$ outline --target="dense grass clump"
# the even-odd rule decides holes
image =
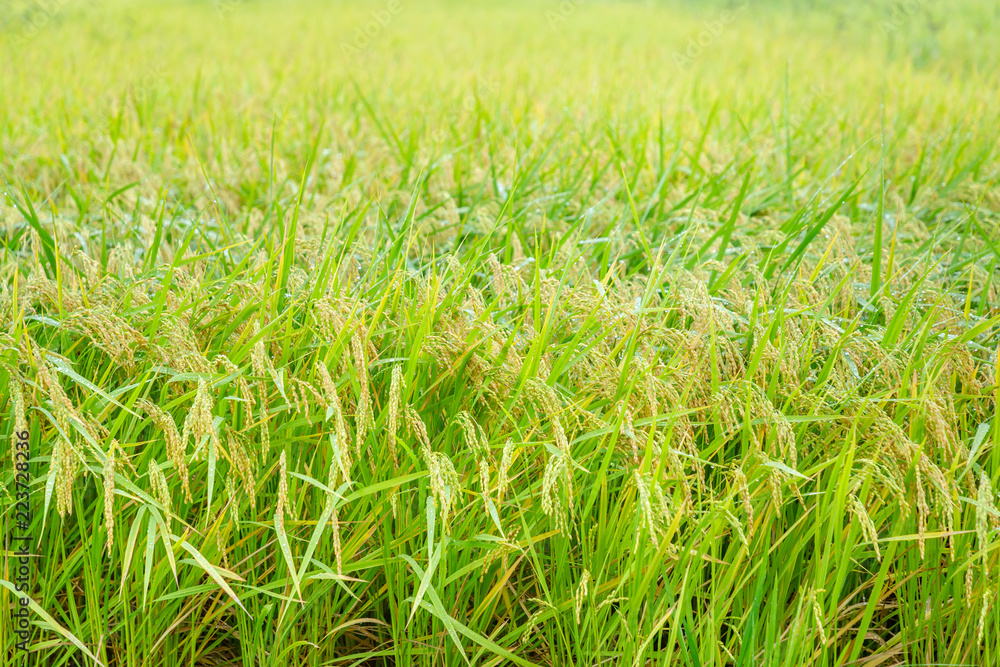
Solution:
[[[301,3],[79,3],[3,11],[0,41],[0,239],[0,433],[31,433],[32,665],[739,665],[1000,665],[1000,532],[998,223],[997,88],[996,9],[989,3],[963,0],[945,16],[937,4],[861,3],[789,8],[775,0],[752,7],[603,3],[485,5],[405,2],[328,12]],[[0,580],[0,662],[16,664],[14,548],[8,544]],[[16,531],[13,446],[1,448],[5,531]]]

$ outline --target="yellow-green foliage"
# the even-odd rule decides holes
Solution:
[[[34,599],[52,618],[34,629],[32,660],[43,665],[85,664],[80,645],[105,665],[564,664],[767,665],[998,664],[998,334],[997,43],[997,10],[985,2],[852,3],[795,9],[779,1],[702,6],[598,2],[488,4],[394,0],[368,7],[227,0],[157,4],[118,1],[11,5],[0,12],[1,267],[0,382],[4,438],[27,427],[33,446]],[[2,660],[15,660],[11,590],[0,591]],[[13,465],[3,454],[5,498],[14,499]],[[13,501],[2,514],[13,530]]]

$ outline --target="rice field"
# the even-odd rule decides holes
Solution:
[[[986,0],[529,1],[379,0],[369,4],[302,0],[14,0],[0,6],[0,408],[3,559],[0,575],[0,664],[52,666],[517,665],[819,666],[1000,665],[1000,420],[1000,151],[1000,6]]]

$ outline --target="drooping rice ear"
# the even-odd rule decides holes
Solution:
[[[285,451],[281,451],[278,474],[279,478],[277,501],[275,513],[275,520],[279,527],[279,530],[283,530],[285,515],[292,516],[292,510],[289,503],[288,476],[287,469],[287,459]]]
[[[503,501],[509,481],[509,473],[515,448],[514,443],[512,439],[508,439],[504,446],[498,475],[498,498],[501,503]]]
[[[103,469],[104,516],[106,533],[106,544],[109,556],[113,547],[114,525],[114,506],[115,474],[117,466],[117,452],[119,448],[117,440],[112,440]]]
[[[848,509],[858,520],[861,526],[862,532],[866,539],[872,543],[876,554],[877,559],[880,563],[882,559],[879,543],[877,530],[865,507],[858,497],[852,494],[849,498],[847,503]]]
[[[549,459],[544,471],[542,485],[542,511],[553,520],[556,528],[561,534],[568,531],[567,508],[563,501],[559,486],[559,480],[564,479],[568,465],[564,454],[554,454]]]
[[[591,577],[589,570],[584,569],[579,583],[574,593],[574,615],[577,626],[581,623],[581,614],[583,606],[588,594],[589,584]]]
[[[170,490],[165,477],[156,460],[151,458],[148,467],[148,477],[151,489],[154,497],[162,506],[166,514],[165,519],[169,528],[171,522],[172,510],[172,503]]]
[[[404,409],[408,427],[421,447],[426,453],[430,453],[430,442],[426,426],[419,414],[412,406],[406,404]]]
[[[348,434],[342,406],[336,386],[324,362],[319,359],[316,363],[316,369],[319,376],[328,412],[332,412],[331,416],[334,421],[334,441],[335,455],[339,463],[339,467],[345,481],[350,481],[352,464],[351,453],[351,441]]]
[[[374,427],[369,382],[367,351],[367,332],[363,325],[359,324],[351,341],[351,351],[355,370],[359,385],[359,392],[355,417],[355,423],[356,435],[354,447],[354,453],[356,457],[361,458],[362,446],[366,440],[368,432]],[[370,460],[374,467],[374,459]]]
[[[192,502],[189,480],[189,472],[186,454],[186,439],[182,437],[172,417],[150,401],[143,399],[138,404],[149,416],[158,430],[162,431],[166,444],[166,449],[168,457],[178,471],[186,501]]]
[[[388,416],[388,431],[386,436],[389,447],[391,457],[393,461],[394,467],[398,467],[398,457],[397,453],[396,440],[398,436],[398,423],[401,399],[401,395],[404,388],[403,384],[402,369],[401,365],[397,364],[393,368],[389,393]]]
[[[428,449],[424,449],[424,458],[429,470],[429,480],[433,498],[436,506],[440,512],[445,531],[450,533],[450,519],[453,508],[458,498],[460,480],[452,462],[448,456],[442,452],[432,452]]]

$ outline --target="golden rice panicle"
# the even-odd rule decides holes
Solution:
[[[249,501],[252,510],[256,512],[256,488],[255,483],[256,469],[247,451],[232,429],[228,429],[227,438],[230,457],[237,476],[242,483],[243,490]],[[230,475],[227,480],[234,477]]]
[[[131,252],[128,247],[122,244],[116,244],[109,254],[107,262],[107,273],[118,276],[123,282],[128,282],[134,280],[134,275],[132,263]],[[182,270],[178,269],[179,273]]]
[[[251,364],[263,400],[266,396],[264,393],[263,378],[268,377],[274,379],[276,373],[265,342],[265,338],[261,334],[261,328],[259,322],[254,322],[251,332],[253,338],[258,338],[257,342],[253,345],[250,352]]]
[[[463,310],[467,311],[473,314],[476,319],[480,318],[484,312],[486,307],[482,292],[472,285],[468,285],[466,289],[465,296],[462,306]]]
[[[897,467],[890,468],[876,461],[872,461],[871,465],[871,469],[874,476],[891,494],[895,496],[899,506],[901,517],[908,517],[912,509],[908,501],[906,492]]]
[[[813,588],[809,596],[813,617],[823,645],[827,645],[828,641],[825,625],[825,615],[819,601],[818,593],[825,592],[824,589],[819,589]]]
[[[634,484],[637,492],[636,505],[636,510],[640,526],[645,526],[654,548],[659,549],[661,541],[665,534],[665,527],[680,513],[684,512],[684,505],[676,509],[673,505],[673,501],[665,495],[659,483],[654,480],[652,474],[648,473],[642,474],[637,468],[633,473],[630,483]],[[666,553],[671,556],[676,554],[676,548],[668,543],[666,547]],[[638,533],[636,538],[638,546]]]
[[[45,360],[39,359],[37,367],[37,378],[42,387],[47,393],[53,407],[53,413],[59,426],[64,434],[72,433],[71,418],[75,419],[79,426],[90,432],[89,422],[79,412],[59,383],[54,377]]]
[[[219,445],[219,440],[213,417],[214,403],[208,383],[202,379],[198,383],[195,399],[185,419],[181,434],[185,451],[187,446],[188,439],[193,438],[195,450],[193,455],[195,460],[199,460],[204,454],[201,447],[203,441],[207,442],[208,446],[217,449]]]
[[[490,479],[490,474],[489,465],[486,459],[477,459],[476,462],[477,471],[484,508],[489,509],[490,501],[489,497]]]
[[[60,291],[57,283],[49,279],[37,264],[35,265],[28,279],[24,293],[31,299],[36,299],[44,305],[58,307],[60,303]],[[61,292],[61,306],[68,311],[74,311],[82,307],[79,290],[64,288]],[[38,238],[33,230],[32,238]]]
[[[636,488],[637,494],[637,509],[639,516],[639,525],[646,527],[648,536],[655,549],[659,549],[659,528],[651,500],[650,491],[644,478],[638,469],[633,471],[633,482]],[[638,549],[638,541],[636,547]]]
[[[14,430],[19,433],[27,430],[28,426],[26,418],[26,402],[24,394],[23,386],[20,380],[15,374],[11,373],[10,376],[9,386],[11,390],[14,413]]]
[[[408,427],[413,433],[424,454],[425,458],[430,452],[430,442],[426,426],[419,414],[413,407],[408,404],[405,407],[405,414]]]
[[[571,518],[575,515],[574,490],[572,472],[573,461],[568,454],[564,456],[566,460],[563,474],[569,513]]]
[[[728,437],[740,430],[741,425],[742,402],[733,387],[726,385],[718,389],[712,397],[710,403],[716,408],[722,432]]]
[[[565,480],[569,469],[567,459],[564,454],[555,454],[550,457],[543,474],[542,491],[542,508],[544,513],[553,519],[556,528],[561,534],[568,531],[567,508],[564,504],[559,487],[561,480]]]
[[[784,504],[784,500],[781,488],[782,483],[787,479],[787,475],[776,468],[769,467],[767,474],[767,483],[772,495],[772,501],[775,507],[775,511],[779,513]]]
[[[570,450],[569,443],[559,417],[561,406],[559,396],[553,388],[538,378],[531,378],[526,384],[529,396],[541,407],[540,412],[548,418],[552,426],[556,445],[566,456],[570,457]]]
[[[277,503],[275,519],[280,528],[284,529],[284,519],[286,514],[291,515],[291,509],[289,505],[289,497],[286,453],[282,450],[279,461],[279,479]]]
[[[396,446],[396,439],[398,435],[398,422],[402,391],[404,390],[402,371],[401,365],[397,364],[393,366],[389,394],[388,417],[388,431],[387,438],[389,445],[390,454],[394,463],[394,467],[398,467],[398,458]]]
[[[330,435],[330,440],[332,451],[332,462],[336,465],[337,475],[331,483],[335,483],[336,479],[341,479],[346,482],[350,482],[351,478],[350,474],[352,464],[349,441],[342,441],[336,433]]]
[[[326,483],[329,490],[326,494],[324,508],[324,512],[329,511],[329,519],[332,532],[334,550],[337,570],[338,574],[342,572],[342,551],[339,516],[339,510],[337,502],[337,498],[334,491],[337,487],[337,479],[340,473],[340,460],[336,458],[331,462]]]
[[[954,544],[953,540],[954,524],[954,518],[957,506],[953,499],[953,493],[957,498],[958,492],[953,478],[950,483],[940,468],[925,454],[921,453],[917,461],[917,466],[930,482],[935,494],[935,506],[945,519],[945,527],[948,534],[947,541],[952,553],[952,560],[954,560]]]
[[[339,467],[345,481],[350,481],[350,473],[353,463],[351,459],[350,442],[342,406],[336,386],[325,363],[321,360],[317,360],[316,366],[327,407],[328,412],[334,421],[334,441],[335,455],[339,463]]]
[[[479,581],[483,581],[491,565],[499,559],[501,562],[501,571],[507,571],[508,558],[509,554],[518,551],[517,545],[507,538],[504,541],[500,542],[484,556],[480,570]]]
[[[107,454],[103,470],[104,515],[106,531],[106,544],[109,555],[112,549],[114,529],[114,506],[115,474],[117,466],[117,451],[120,447],[117,440],[113,439]]]
[[[315,370],[319,378],[322,391],[326,407],[329,409],[336,405],[339,406],[340,403],[336,385],[325,363],[322,359],[317,358],[315,365]]]
[[[692,508],[694,504],[691,486],[687,478],[686,472],[682,461],[676,450],[666,444],[662,451],[665,457],[668,469],[675,478],[684,495],[685,507]]]
[[[976,520],[975,527],[982,560],[984,582],[989,580],[989,562],[988,558],[989,542],[989,529],[990,515],[997,513],[997,508],[994,502],[991,480],[984,470],[981,474],[976,505]]]
[[[92,291],[96,288],[101,278],[102,268],[99,262],[94,260],[79,247],[72,254],[72,258],[78,262],[82,271],[84,280]]]
[[[338,511],[339,512],[338,508],[334,505],[331,511],[330,520],[333,539],[333,543],[337,573],[340,574],[343,572],[342,563],[342,546]]]
[[[156,346],[155,351],[161,362],[170,367],[188,372],[205,373],[210,373],[212,369],[211,365],[200,351],[198,343],[188,323],[175,316],[165,315],[161,320],[159,332],[165,339],[165,344]],[[172,292],[168,292],[166,307],[172,312],[181,308],[181,304],[177,301]]]
[[[705,472],[705,466],[701,459],[695,439],[694,427],[691,423],[690,419],[687,415],[681,414],[673,421],[673,436],[680,444],[680,449],[690,455],[690,459],[694,468],[700,485],[704,487],[706,481]]]
[[[977,647],[982,645],[982,642],[984,638],[987,615],[991,605],[992,595],[989,590],[984,590],[982,595],[981,610],[977,625]]]
[[[55,487],[57,502],[57,511],[62,518],[72,513],[72,487],[76,477],[80,462],[78,456],[70,442],[65,437],[58,437],[54,446],[51,464],[51,469],[55,479]]]
[[[301,392],[301,388],[298,384],[297,378],[289,377],[283,384],[284,386],[286,403],[283,410],[299,415],[302,415],[302,401],[304,397]],[[307,422],[311,423],[307,415]]]
[[[324,296],[313,304],[313,313],[317,323],[317,329],[323,336],[327,343],[331,342],[337,338],[338,334],[345,324],[343,319],[339,312],[336,300],[328,296]]]
[[[172,510],[171,494],[165,477],[155,459],[150,459],[148,470],[148,477],[153,496],[162,506],[166,514],[166,519],[169,526],[171,520]]]
[[[221,354],[216,357],[217,362],[227,374],[231,374],[236,373],[237,395],[241,398],[245,412],[245,417],[248,422],[251,418],[251,406],[253,403],[253,394],[249,383],[245,377],[244,372],[224,355]],[[234,415],[238,414],[239,402],[233,407]]]
[[[589,570],[584,569],[580,582],[575,591],[574,596],[574,611],[575,621],[578,626],[581,622],[581,612],[588,593],[591,576]]]
[[[64,451],[63,438],[59,437],[52,447],[52,457],[49,461],[49,473],[55,481],[56,499],[56,509],[59,513],[59,517],[65,517],[68,510],[68,506],[72,503],[72,495],[64,495],[62,482],[63,474],[63,468],[68,464],[63,464],[63,458],[67,457]]]
[[[446,454],[439,452],[433,452],[428,449],[424,450],[425,461],[429,470],[429,478],[432,495],[440,511],[445,532],[450,532],[450,519],[453,506],[458,497],[460,480],[452,462]]]
[[[651,499],[651,503],[655,517],[660,525],[665,525],[670,521],[673,513],[671,500],[667,498],[659,484],[654,481],[650,475],[649,480],[649,486]],[[679,511],[684,511],[682,506]]]
[[[512,439],[508,439],[503,449],[498,476],[498,499],[502,502],[509,484],[509,476],[510,468],[515,450],[515,446]]]
[[[506,295],[507,287],[503,271],[503,267],[495,253],[490,253],[487,258],[488,267],[492,275],[493,287],[494,294],[499,297]]]
[[[931,437],[933,443],[952,460],[956,458],[963,459],[967,458],[968,454],[957,433],[956,426],[958,419],[955,414],[953,405],[948,405],[948,401],[939,396],[927,396],[923,403],[925,428]]]
[[[537,598],[532,598],[532,600],[541,606],[534,612],[529,617],[524,627],[524,630],[518,643],[523,646],[529,641],[532,635],[536,632],[538,624],[540,623],[541,617],[547,610],[551,608],[551,605]]]
[[[774,435],[769,438],[771,445],[769,449],[772,455],[785,457],[790,468],[797,467],[797,452],[794,433],[786,416],[775,407],[764,391],[756,384],[748,383],[749,391],[749,406],[745,406],[744,409],[750,409],[751,415],[764,417]]]
[[[882,560],[879,544],[877,530],[866,509],[857,496],[852,494],[848,500],[848,509],[858,520],[861,526],[862,532],[866,540],[872,542],[878,562]]]
[[[625,434],[631,445],[632,457],[632,465],[637,466],[640,464],[641,456],[639,448],[640,440],[635,431],[633,420],[633,413],[623,401],[622,404],[622,412],[623,420],[621,430]]]
[[[227,569],[231,568],[228,556],[228,549],[222,534],[221,520],[224,515],[224,508],[218,513],[220,514],[219,519],[214,531],[217,551],[221,556],[222,566]]]
[[[192,503],[192,498],[189,483],[189,473],[186,456],[186,442],[179,432],[172,416],[162,410],[155,404],[143,398],[138,404],[147,414],[158,429],[162,432],[165,439],[167,455],[178,471],[186,501]]]
[[[727,507],[718,506],[721,508],[717,510],[723,516],[735,533],[736,537],[744,547],[749,548],[750,544],[746,534],[741,523],[731,511]]]
[[[749,532],[752,536],[754,524],[754,512],[747,478],[741,466],[734,466],[732,475],[734,484],[741,500],[742,505],[747,517],[747,523]]]
[[[235,475],[229,475],[225,477],[225,488],[226,494],[229,499],[230,520],[232,521],[234,527],[238,530],[240,525],[239,502],[239,491],[237,487]]]
[[[312,419],[310,413],[310,407],[314,399],[319,404],[323,403],[323,398],[319,391],[309,382],[296,378],[291,378],[288,387],[289,402],[295,413],[304,416],[308,424],[312,425]]]
[[[482,429],[473,417],[467,411],[460,411],[456,417],[456,420],[462,429],[465,439],[466,444],[476,459],[488,459],[490,454],[488,443]]]
[[[456,279],[464,273],[465,269],[464,265],[453,254],[449,254],[446,258],[446,265],[452,274],[449,278],[453,280]]]
[[[134,351],[148,348],[148,340],[126,321],[112,312],[110,308],[102,303],[88,309],[83,309],[73,312],[67,321],[69,325],[83,332],[98,348],[102,349],[114,358],[115,362],[123,365],[126,369],[131,370],[135,368]]]
[[[351,351],[359,386],[359,393],[355,418],[356,440],[355,438],[354,452],[356,457],[361,457],[361,448],[365,441],[368,433],[374,426],[368,374],[368,363],[366,351],[367,333],[363,325],[359,324],[356,329],[355,335],[351,338]],[[374,458],[371,463],[374,469]]]
[[[789,465],[793,469],[797,467],[798,457],[795,435],[790,423],[785,415],[768,402],[771,407],[773,419],[782,455],[786,457]]]
[[[258,389],[259,405],[259,416],[261,443],[261,454],[265,459],[270,448],[270,437],[268,407],[268,393],[265,382],[265,377],[270,377],[275,383],[280,382],[265,345],[263,336],[251,347],[251,365],[256,378],[255,383]],[[254,337],[259,336],[261,331],[259,323],[254,321],[252,332]]]
[[[213,361],[218,372],[227,375],[235,374],[238,383],[241,379],[248,389],[249,386],[246,382],[239,367],[229,359],[227,355],[223,353],[219,353],[215,357]],[[243,396],[243,392],[239,392],[241,397],[248,398],[247,396]]]

